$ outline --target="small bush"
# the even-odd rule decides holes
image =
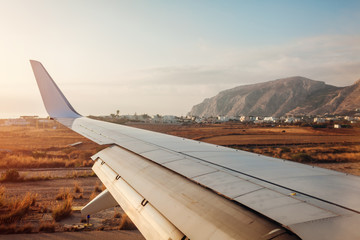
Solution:
[[[302,163],[311,162],[313,161],[313,158],[309,155],[305,153],[296,153],[298,154],[294,154],[292,157],[292,160],[299,162],[304,162]]]
[[[89,198],[89,200],[91,200],[95,198],[98,194],[96,192],[92,192]]]
[[[65,201],[59,204],[54,208],[52,212],[52,216],[56,222],[57,222],[68,217],[72,214],[72,198],[68,198],[64,200]]]
[[[65,168],[69,168],[78,167],[76,165],[77,161],[75,160],[70,160],[65,163]]]
[[[91,160],[83,160],[82,163],[82,167],[91,167],[93,165],[93,161]]]
[[[60,188],[59,192],[56,197],[55,199],[58,200],[64,200],[70,198],[72,198],[73,197],[70,192],[70,189],[69,188],[63,189],[65,188]]]
[[[32,157],[36,159],[42,158],[46,158],[47,156],[48,155],[44,152],[40,151],[33,151],[32,153]]]
[[[114,218],[121,218],[121,214],[119,212],[115,212],[114,214]]]
[[[39,228],[39,232],[46,232],[48,233],[55,232],[55,228],[56,226],[54,222],[41,222]]]
[[[47,213],[48,211],[48,207],[46,205],[42,205],[44,206],[41,206],[39,212],[42,213]]]
[[[8,213],[0,216],[0,224],[9,224],[14,222],[22,218],[28,211],[30,207],[30,206],[34,206],[36,201],[36,195],[32,194],[28,192],[23,199],[11,199],[10,203],[8,203]]]
[[[14,169],[10,169],[6,170],[6,172],[2,174],[1,179],[2,181],[7,182],[16,182],[21,180],[20,175],[18,171]]]
[[[92,151],[83,151],[79,154],[79,158],[85,160],[89,160],[93,154]]]
[[[94,192],[101,192],[102,191],[100,187],[98,182],[97,181],[94,189]]]
[[[101,226],[97,228],[96,231],[102,231],[106,228],[103,226]]]
[[[119,230],[135,230],[137,229],[135,225],[127,215],[128,214],[124,213],[121,218],[120,224],[119,226]]]
[[[75,181],[74,186],[74,192],[77,193],[83,192],[83,189],[81,188],[80,187],[77,181],[76,183]]]
[[[291,149],[288,147],[281,147],[280,150],[281,148],[281,153],[286,153],[291,152]]]

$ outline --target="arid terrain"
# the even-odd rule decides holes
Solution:
[[[36,233],[38,239],[52,238],[57,239],[99,239],[109,236],[124,236],[124,239],[143,239],[142,235],[130,224],[128,219],[121,208],[117,207],[92,215],[90,219],[90,225],[86,226],[86,217],[82,216],[79,210],[104,189],[100,181],[91,169],[93,163],[90,157],[104,147],[92,142],[53,121],[45,125],[17,126],[0,126],[0,239],[14,239],[12,235],[16,233],[16,239],[28,239]],[[109,232],[102,236],[100,232],[89,236],[86,231],[104,231]],[[123,228],[133,230],[119,230]],[[115,233],[110,235],[109,231]]]
[[[133,228],[120,208],[114,208],[93,215],[90,219],[91,226],[86,226],[86,219],[80,215],[79,209],[104,189],[101,183],[91,170],[92,162],[89,157],[105,147],[100,146],[56,123],[52,122],[45,125],[15,126],[0,126],[0,172],[1,176],[0,195],[0,239],[11,239],[15,232],[18,239],[25,239],[34,234],[39,235],[38,239],[47,238],[51,236],[55,239],[66,238],[70,239],[77,238],[91,239],[85,232],[90,231],[104,231],[108,234],[115,232],[124,239],[144,239],[137,230],[125,230]],[[132,126],[160,132],[268,155],[319,166],[360,176],[360,128],[340,129],[315,129],[308,127],[289,126],[285,127],[262,127],[250,126],[238,123],[226,123],[207,125],[169,125],[137,124]]]

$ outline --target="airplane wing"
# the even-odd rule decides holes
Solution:
[[[146,239],[269,239],[360,239],[360,195],[360,178],[352,175],[224,147],[140,129],[95,120],[84,117],[77,113],[54,82],[41,63],[31,60],[31,64],[46,108],[50,116],[69,128],[99,144],[111,144],[109,147],[92,156],[94,163],[93,169],[107,189],[82,209],[83,213],[88,214],[119,204],[128,215]]]

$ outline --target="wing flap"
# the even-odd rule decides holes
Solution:
[[[101,151],[92,157],[97,161],[94,166],[94,170],[100,178],[98,167],[111,169],[130,185],[167,219],[177,227],[182,232],[191,239],[258,239],[265,236],[275,229],[282,229],[281,234],[288,234],[282,227],[267,220],[251,211],[236,204],[208,190],[172,171],[135,154],[116,146],[112,146]],[[104,183],[108,188],[106,180]],[[289,236],[289,240],[294,238]]]
[[[185,239],[183,233],[181,232],[158,211],[140,194],[133,188],[122,178],[100,159],[95,162],[93,169],[94,171],[122,208],[138,228],[146,239],[154,240]]]
[[[114,207],[118,205],[117,201],[114,199],[110,192],[106,189],[105,190],[88,203],[88,204],[81,209],[81,212],[83,216],[89,215],[109,208]]]

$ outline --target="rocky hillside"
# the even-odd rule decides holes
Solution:
[[[346,114],[360,107],[360,80],[348,87],[337,87],[325,84],[324,82],[316,81],[302,77],[292,77],[263,83],[241,86],[226,90],[211,98],[207,98],[201,103],[193,107],[189,114],[195,116],[215,116],[219,115],[236,116],[244,115],[249,116],[273,116],[277,117],[289,114],[294,114],[321,115],[326,113],[331,114]]]

